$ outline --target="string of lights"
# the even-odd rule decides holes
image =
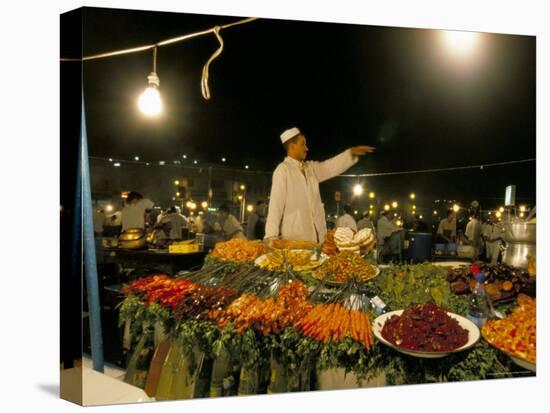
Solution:
[[[516,160],[510,161],[490,163],[475,165],[460,166],[454,167],[440,168],[420,170],[403,171],[387,172],[373,173],[357,174],[344,174],[339,176],[346,177],[354,177],[352,178],[366,177],[387,176],[398,175],[428,173],[443,172],[460,170],[473,169],[477,169],[484,170],[484,168],[524,163],[536,161],[536,158],[530,158],[528,159]]]
[[[472,169],[484,170],[485,168],[503,166],[533,162],[535,162],[536,158],[525,159],[482,164],[430,169],[371,173],[357,174],[343,174],[339,177],[346,177],[354,178],[369,177],[388,176],[443,172]],[[135,164],[149,166],[159,166],[180,167],[196,169],[204,168],[204,166],[197,166],[199,161],[195,160],[193,165],[183,165],[182,161],[176,160],[171,162],[165,161],[140,161],[138,156],[133,160],[124,160],[111,158],[97,157],[90,156],[90,159],[113,163],[114,166],[119,166],[123,163],[130,164]],[[249,170],[248,165],[243,169],[222,165],[207,163],[206,166],[217,167],[232,171],[245,173],[267,175],[272,175],[270,171]]]

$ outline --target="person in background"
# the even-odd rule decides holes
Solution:
[[[105,214],[105,210],[103,208],[101,209],[94,209],[93,220],[94,228],[94,232],[96,236],[102,235],[105,222],[106,218]]]
[[[132,228],[138,228],[145,229],[146,217],[151,211],[154,204],[151,200],[143,197],[140,193],[132,191],[128,194],[124,208],[122,210],[122,231]]]
[[[160,224],[164,217],[165,217],[169,214],[170,210],[170,208],[165,209],[167,210],[162,211],[157,215],[156,222],[158,224]]]
[[[440,221],[437,232],[437,237],[438,241],[445,243],[451,243],[455,242],[456,238],[456,217],[452,209],[449,209],[445,218]]]
[[[375,228],[374,223],[370,217],[370,215],[369,211],[364,211],[362,215],[362,217],[357,223],[357,230],[360,230],[366,228],[370,229],[374,231],[375,231]]]
[[[172,229],[170,220],[165,220],[158,224],[154,227],[152,239],[152,243],[156,248],[160,248],[162,249],[166,248],[170,244],[172,240],[171,235],[171,231]]]
[[[183,239],[182,229],[188,229],[188,221],[186,217],[179,212],[176,206],[172,206],[161,220],[160,222],[162,223],[167,221],[170,222],[171,226],[170,238],[179,240]]]
[[[377,223],[377,244],[378,258],[379,262],[383,262],[383,256],[390,252],[391,252],[392,247],[388,244],[391,236],[396,232],[400,231],[400,228],[397,226],[389,219],[387,211],[382,211],[379,219]]]
[[[246,239],[242,226],[239,222],[234,216],[230,214],[229,207],[225,204],[220,206],[219,210],[221,221],[220,223],[224,238],[227,240],[235,238]]]
[[[117,211],[110,215],[106,217],[103,228],[103,236],[108,237],[117,237],[120,235],[122,222],[122,215],[121,211]]]
[[[478,218],[474,214],[466,226],[465,232],[465,236],[468,244],[472,246],[474,250],[473,261],[477,260],[481,252],[482,243],[481,232],[481,224]]]
[[[504,232],[504,228],[498,223],[496,218],[491,215],[488,219],[487,223],[482,234],[484,240],[486,245],[486,256],[491,265],[497,264],[500,252],[500,248],[502,244]]]
[[[250,213],[248,219],[246,232],[246,236],[248,240],[255,240],[259,239],[262,240],[265,234],[266,212],[266,204],[264,200],[259,200],[256,202],[256,206],[255,211]]]
[[[344,205],[343,208],[344,214],[339,217],[336,222],[336,228],[343,227],[348,227],[354,230],[355,231],[357,231],[357,225],[355,219],[352,217],[351,212],[352,214],[352,209],[350,205]]]

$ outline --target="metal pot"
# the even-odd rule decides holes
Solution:
[[[509,243],[536,243],[536,223],[518,222],[508,222],[501,225],[504,227],[504,240]]]
[[[128,249],[145,249],[147,246],[147,240],[146,235],[144,230],[139,228],[132,228],[125,231],[120,235],[119,240],[119,248]]]
[[[503,252],[503,261],[504,263],[514,267],[528,269],[528,262],[527,255],[536,256],[536,243],[508,243]]]

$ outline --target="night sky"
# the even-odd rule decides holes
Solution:
[[[536,37],[500,34],[482,34],[473,54],[460,57],[453,56],[444,45],[439,30],[381,27],[262,19],[221,31],[226,46],[221,56],[210,66],[210,102],[202,98],[200,84],[202,67],[218,46],[213,34],[158,49],[158,72],[165,113],[158,119],[147,119],[137,111],[136,100],[146,86],[146,77],[151,70],[151,51],[93,61],[84,63],[84,84],[90,156],[128,159],[138,154],[142,160],[179,160],[184,153],[203,162],[218,162],[223,155],[230,165],[239,168],[246,164],[255,170],[271,171],[285,157],[278,136],[286,127],[299,126],[308,138],[309,159],[321,160],[353,145],[362,144],[377,146],[376,154],[363,157],[350,173],[383,172],[438,168],[536,158]],[[84,55],[148,44],[238,20],[232,17],[84,8]],[[373,178],[366,182],[380,193],[415,191],[430,197],[481,198],[503,198],[505,185],[517,184],[519,198],[534,204],[536,170],[534,162],[517,166],[453,173],[410,175],[388,178]]]

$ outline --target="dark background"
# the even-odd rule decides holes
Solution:
[[[321,160],[353,145],[364,144],[376,146],[376,153],[365,157],[349,172],[354,173],[401,171],[471,165],[536,157],[536,41],[535,37],[503,34],[482,34],[476,53],[462,59],[451,56],[442,44],[440,30],[397,28],[263,19],[222,31],[226,49],[210,66],[211,101],[203,100],[200,90],[201,69],[218,45],[213,34],[158,49],[158,69],[165,112],[159,119],[147,119],[138,112],[135,101],[146,86],[146,77],[151,70],[151,51],[93,61],[84,63],[84,86],[88,128],[90,156],[132,159],[136,154],[144,161],[180,159],[184,153],[203,162],[218,162],[223,155],[230,165],[241,169],[246,163],[254,170],[271,171],[284,156],[278,136],[285,128],[296,125],[306,134],[310,151],[309,159]],[[453,198],[465,202],[475,198],[490,206],[502,204],[505,185],[517,184],[519,201],[535,204],[535,162],[509,167],[498,167],[479,170],[373,178],[363,181],[367,188],[388,199],[414,191],[419,199]],[[83,50],[86,55],[148,44],[238,20],[234,17],[83,8]],[[322,187],[324,200],[330,198],[333,190],[351,188],[351,179],[339,178]]]

